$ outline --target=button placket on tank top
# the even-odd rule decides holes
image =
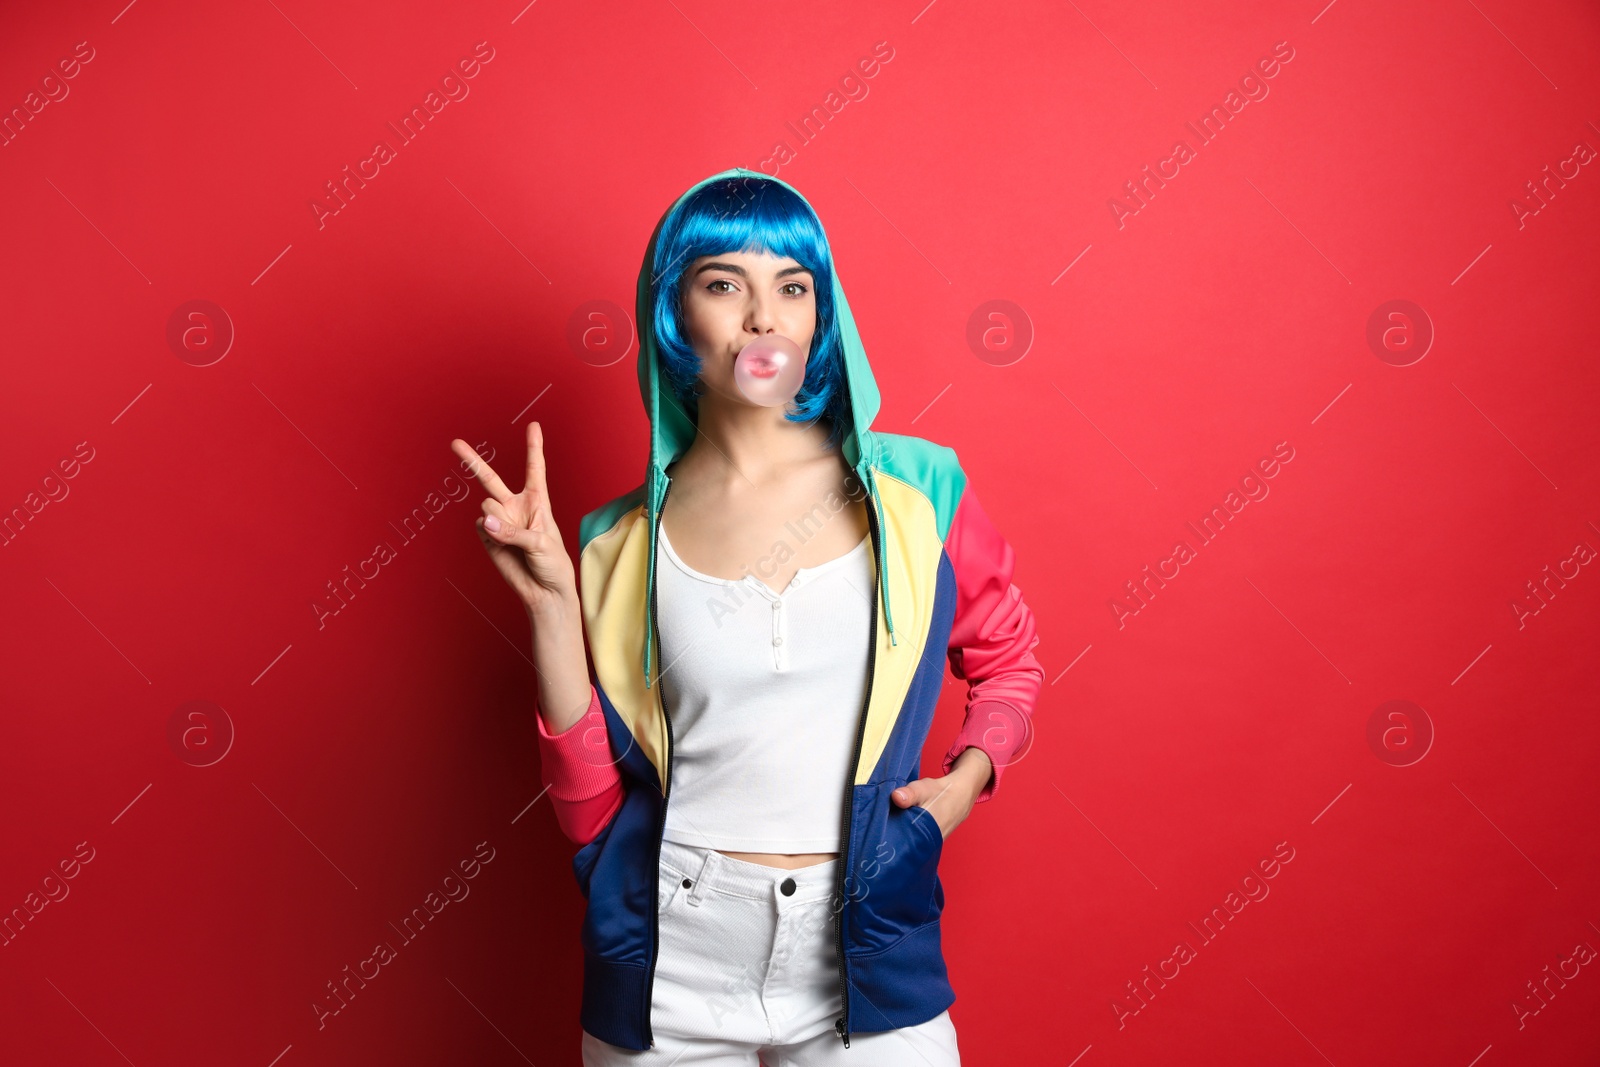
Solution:
[[[797,574],[791,581],[783,594],[775,593],[767,585],[754,575],[748,575],[745,580],[761,595],[769,601],[770,629],[770,642],[774,670],[781,671],[789,667],[788,614],[787,595],[801,583],[801,575]]]
[[[788,664],[787,623],[788,616],[786,598],[779,595],[772,605],[772,641],[774,652],[774,670],[785,670]]]

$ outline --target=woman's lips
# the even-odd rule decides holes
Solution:
[[[747,367],[750,374],[754,377],[769,379],[774,377],[781,371],[776,361],[769,357],[753,357],[747,361]]]

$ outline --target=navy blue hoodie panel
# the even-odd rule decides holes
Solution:
[[[845,950],[851,964],[853,982],[862,984],[855,970],[856,959],[887,950],[919,927],[937,919],[943,902],[936,872],[943,841],[933,816],[921,807],[900,808],[890,796],[893,790],[920,776],[920,760],[943,685],[945,658],[956,598],[953,569],[942,555],[928,638],[905,699],[882,754],[868,782],[853,790],[851,869],[848,873]],[[871,985],[866,986],[873,999],[878,999]]]
[[[921,807],[900,808],[889,794],[905,782],[902,778],[855,787],[852,822],[860,828],[846,884],[846,953],[851,963],[852,979],[859,983],[855,968],[856,959],[890,949],[915,929],[938,918],[943,895],[938,892],[937,868],[942,850],[942,837],[933,816]]]
[[[595,688],[605,721],[611,753],[625,781],[630,778],[651,788],[659,795],[662,791],[662,785],[655,766],[645,754],[621,719],[603,688],[597,684]]]
[[[613,963],[585,954],[580,1024],[583,1029],[606,1043],[627,1049],[643,1050],[649,1047],[641,1009],[648,981],[648,969],[643,966]]]
[[[652,790],[630,782],[622,805],[602,835],[583,847],[575,857],[572,865],[588,901],[580,936],[585,953],[618,963],[648,966],[651,942],[651,911],[659,883],[654,861],[657,848],[661,800]]]
[[[915,930],[890,949],[876,955],[851,959],[850,1014],[852,1033],[885,1031],[915,1026],[939,1015],[954,1003],[956,995],[949,981],[941,946],[941,923],[936,919]]]

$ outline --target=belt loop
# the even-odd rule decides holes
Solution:
[[[705,848],[700,869],[693,881],[693,885],[686,898],[691,905],[700,906],[706,884],[717,855],[716,849]]]

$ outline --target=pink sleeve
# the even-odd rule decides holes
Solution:
[[[954,675],[969,682],[964,724],[941,764],[947,775],[956,759],[968,746],[983,749],[993,764],[992,777],[977,797],[978,802],[989,800],[997,789],[1005,767],[1026,752],[1032,740],[1032,716],[1045,673],[1031,651],[1039,642],[1033,614],[1012,582],[1015,554],[981,509],[969,483],[961,496],[945,545],[956,576],[957,600],[947,655]]]
[[[591,682],[591,700],[589,708],[575,724],[557,734],[547,732],[542,710],[535,710],[542,774],[549,779],[548,788],[559,826],[569,838],[583,846],[596,837],[620,807],[625,794],[620,773],[611,755],[604,716],[595,687]]]

